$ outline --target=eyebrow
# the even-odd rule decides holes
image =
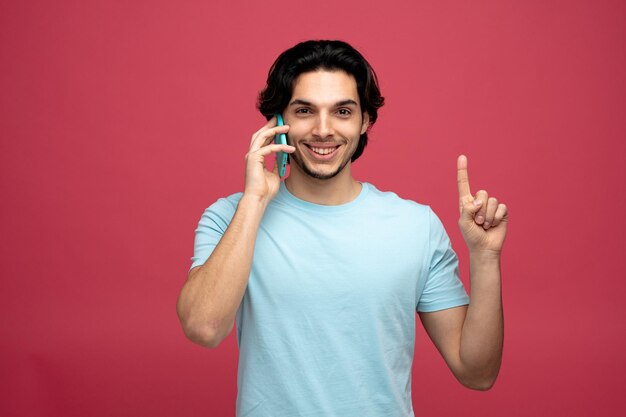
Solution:
[[[314,107],[313,103],[310,102],[302,99],[296,99],[289,103],[289,106],[302,105]],[[347,99],[338,102],[334,104],[334,107],[337,107],[349,105],[353,105],[357,106],[358,104],[357,102],[351,99]]]

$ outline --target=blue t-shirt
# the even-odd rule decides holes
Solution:
[[[306,417],[413,416],[411,393],[411,370],[414,353],[416,311],[429,312],[469,304],[469,299],[458,276],[458,262],[442,224],[429,207],[398,197],[395,193],[378,191],[372,184],[363,183],[359,197],[346,204],[331,206],[318,205],[298,199],[282,183],[278,194],[268,205],[258,231],[249,281],[236,317],[239,352],[237,416]],[[232,219],[242,193],[219,200],[205,211],[196,230],[192,267],[204,264]]]

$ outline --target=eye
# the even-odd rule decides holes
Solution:
[[[306,108],[299,108],[294,112],[297,114],[306,114],[310,113],[310,109]]]
[[[337,112],[340,116],[346,117],[351,115],[352,113],[350,109],[344,108],[340,108],[342,109],[338,109]]]

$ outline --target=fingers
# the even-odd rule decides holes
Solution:
[[[457,180],[458,186],[459,198],[461,202],[462,207],[464,203],[468,202],[472,195],[470,189],[468,177],[468,168],[467,170],[468,163],[467,159],[465,155],[460,155],[457,160]]]
[[[288,124],[283,126],[276,126],[269,128],[264,128],[257,132],[253,137],[251,141],[250,150],[252,152],[257,150],[273,141],[276,134],[283,133],[287,133],[289,129]]]
[[[500,204],[496,198],[492,197],[488,197],[488,193],[484,190],[477,191],[476,197],[472,197],[462,205],[462,210],[461,217],[467,222],[473,222],[481,226],[485,230],[495,227],[502,222],[507,220],[508,210],[504,204]]]
[[[250,151],[254,151],[269,143],[273,139],[276,134],[281,133],[287,133],[289,129],[289,125],[281,126],[277,126],[277,120],[275,115],[262,127],[256,132],[252,135],[250,143]]]
[[[495,214],[498,206],[498,202],[496,198],[489,197],[487,201],[487,206],[486,208],[484,222],[482,226],[486,230],[493,225],[494,221]]]
[[[253,154],[261,156],[266,156],[272,153],[280,152],[280,151],[288,153],[292,153],[295,151],[295,147],[288,145],[274,144],[270,144],[254,151],[250,151],[248,155]]]
[[[504,204],[500,204],[496,198],[489,197],[487,191],[483,190],[478,191],[473,197],[470,187],[468,176],[468,161],[466,155],[460,155],[457,160],[457,178],[459,197],[459,205],[461,212],[461,219],[467,224],[472,221],[476,224],[481,226],[485,230],[495,227],[502,222],[506,222],[508,218],[508,209]]]
[[[480,201],[481,203],[480,209],[478,211],[475,216],[475,222],[480,225],[484,224],[486,216],[488,199],[488,195],[485,190],[481,190],[476,193],[475,199]]]
[[[270,128],[277,125],[277,123],[276,116],[273,117],[267,121],[267,123],[252,135],[251,143],[251,145],[254,140],[261,132]]]
[[[508,219],[508,209],[506,205],[504,204],[499,204],[495,213],[493,222],[492,227],[498,226],[501,222],[506,222]]]

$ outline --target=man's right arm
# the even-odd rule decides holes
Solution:
[[[280,151],[291,153],[295,149],[291,146],[270,144],[276,133],[287,133],[289,126],[277,127],[275,117],[253,135],[249,151],[246,157],[246,174],[244,191],[234,215],[229,225],[213,251],[205,263],[191,270],[178,298],[177,312],[185,334],[192,341],[203,346],[212,348],[217,346],[232,330],[236,313],[244,294],[250,272],[257,232],[267,205],[276,194],[280,185],[280,179],[277,173],[277,167],[271,172],[265,168],[265,158],[271,154]]]
[[[180,293],[177,306],[177,312],[186,336],[195,343],[212,348],[217,346],[232,330],[236,312],[245,291],[250,271],[257,231],[265,209],[264,203],[250,199],[243,196],[230,224],[209,258],[204,264],[191,270],[188,279]]]

